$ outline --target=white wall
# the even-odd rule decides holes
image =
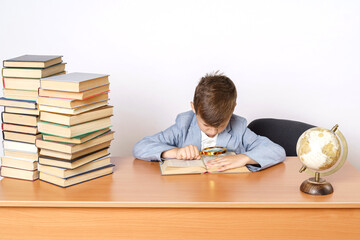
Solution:
[[[192,99],[194,89],[201,76],[208,72],[220,70],[230,77],[236,84],[239,92],[238,103],[235,113],[245,117],[250,121],[256,118],[267,117],[293,119],[328,128],[337,123],[349,142],[349,160],[360,169],[359,95],[360,59],[360,1],[352,1],[179,1],[109,1],[51,1],[47,0],[37,1],[0,0],[0,60],[24,54],[63,54],[69,72],[78,71],[111,74],[111,102],[115,107],[115,115],[112,119],[116,137],[111,149],[113,155],[130,155],[132,147],[137,140],[166,128],[172,124],[177,114],[190,109],[189,103]]]

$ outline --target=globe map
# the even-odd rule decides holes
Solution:
[[[335,134],[329,130],[322,128],[311,128],[303,133],[298,140],[296,149],[298,157],[305,166],[316,171],[329,169],[337,162],[340,157],[341,153],[341,146],[339,141]]]

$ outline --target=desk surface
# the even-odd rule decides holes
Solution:
[[[326,196],[312,196],[302,193],[299,189],[300,183],[311,176],[298,172],[301,166],[300,162],[295,158],[287,158],[285,162],[256,173],[189,175],[161,176],[158,163],[138,160],[131,157],[112,157],[112,161],[115,165],[114,174],[64,189],[39,180],[32,182],[7,178],[3,178],[0,183],[0,206],[33,207],[122,207],[129,208],[136,207],[153,208],[151,207],[164,208],[360,208],[360,173],[348,162],[336,173],[325,178],[334,186],[334,193]]]

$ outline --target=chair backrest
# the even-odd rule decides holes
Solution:
[[[264,118],[262,119],[257,119],[251,122],[248,126],[248,128],[257,134],[268,138],[272,141],[278,144],[284,148],[287,156],[297,156],[296,151],[296,147],[297,141],[301,134],[307,130],[315,126],[301,122],[289,120],[281,119]]]

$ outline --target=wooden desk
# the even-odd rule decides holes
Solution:
[[[263,171],[255,173],[160,176],[158,164],[134,159],[129,157],[125,158],[111,158],[116,165],[114,174],[65,189],[40,181],[31,182],[6,178],[1,180],[0,189],[0,239],[10,239],[3,236],[11,236],[11,239],[162,239],[320,239],[360,239],[360,174],[348,161],[339,172],[326,178],[333,184],[335,193],[327,196],[311,196],[298,191],[302,181],[309,177],[306,173],[297,173],[301,165],[297,159],[289,158],[283,163]]]

